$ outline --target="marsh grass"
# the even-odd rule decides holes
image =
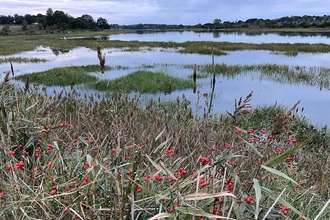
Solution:
[[[33,58],[28,58],[14,57],[11,57],[7,58],[0,58],[0,64],[5,63],[15,62],[16,63],[35,63],[44,62],[44,63],[48,61],[47,59],[35,58],[37,57]]]
[[[328,160],[329,150],[317,142],[310,146],[298,138],[298,143],[288,142],[298,136],[299,132],[312,133],[312,130],[297,131],[294,126],[299,126],[299,117],[294,118],[278,139],[269,139],[272,133],[272,114],[268,115],[267,122],[262,123],[266,109],[255,110],[245,115],[237,114],[234,126],[232,117],[211,115],[206,112],[193,112],[185,98],[178,97],[176,101],[165,103],[159,100],[152,100],[144,107],[140,107],[140,98],[117,93],[107,98],[93,96],[83,99],[73,90],[65,96],[56,92],[50,96],[41,92],[39,88],[32,86],[27,89],[18,89],[7,83],[2,83],[0,93],[0,113],[2,119],[0,125],[0,217],[6,219],[80,219],[148,219],[159,214],[173,218],[186,219],[202,216],[206,217],[212,214],[238,219],[263,218],[271,207],[270,214],[279,218],[304,219],[314,218],[320,213],[320,219],[329,219],[330,213],[328,209],[321,213],[322,208],[329,197],[329,164]],[[285,215],[280,209],[280,205],[291,208]],[[296,110],[283,110],[283,114],[292,115]],[[283,150],[292,149],[286,154],[278,153],[279,148]],[[277,171],[264,169],[268,163]],[[328,135],[320,136],[320,141],[327,141]],[[280,200],[274,202],[282,191]],[[316,132],[327,132],[316,128]]]
[[[41,84],[48,86],[68,86],[82,84],[86,87],[101,91],[122,92],[158,93],[159,92],[170,93],[176,90],[183,90],[195,87],[196,86],[192,80],[179,78],[160,72],[155,72],[143,70],[139,70],[122,77],[112,80],[100,80],[100,78],[92,75],[89,73],[96,72],[100,72],[100,67],[96,65],[90,65],[88,66],[75,66],[59,68],[55,68],[50,70],[17,76],[14,79],[25,81],[29,80],[31,82]],[[118,65],[113,67],[109,66],[103,66],[105,71],[118,70],[126,70],[130,68]],[[149,68],[154,68],[154,66],[143,66],[144,69]]]
[[[95,84],[94,89],[103,91],[108,90],[116,92],[123,92],[127,93],[131,92],[150,93],[157,93],[159,92],[170,93],[176,90],[183,90],[193,88],[194,84],[192,80],[175,77],[166,74],[161,72],[155,72],[143,70],[139,70],[125,76],[112,80],[101,80]]]
[[[156,93],[157,91],[169,93],[175,90],[182,90],[193,87],[193,81],[187,79],[169,76],[169,75],[156,73],[152,74],[153,69],[173,67],[193,70],[194,64],[174,64],[155,63],[151,64],[144,64],[138,69],[142,69],[120,78],[113,80],[98,80],[97,77],[92,76],[88,73],[99,73],[100,71],[96,65],[84,66],[76,66],[57,68],[51,70],[29,74],[22,75],[14,78],[25,82],[28,76],[31,82],[36,82],[41,84],[50,85],[68,86],[74,82],[86,84],[88,87],[103,91],[108,90],[115,92],[120,91],[125,92],[138,91],[144,93]],[[236,65],[228,65],[223,63],[214,65],[214,71],[216,75],[231,78],[236,77],[239,75],[246,76],[250,76],[259,80],[266,80],[286,84],[302,84],[312,86],[321,89],[330,89],[330,69],[325,67],[317,67],[295,66],[272,64]],[[210,77],[213,73],[213,66],[206,64],[196,66],[197,70],[196,78],[198,79]],[[131,68],[127,66],[115,65],[117,66],[104,66],[109,75],[114,70],[128,70]]]
[[[73,84],[86,84],[98,81],[97,80],[97,77],[89,74],[92,72],[100,72],[100,67],[97,65],[88,65],[86,66],[72,66],[68,67],[56,68],[50,70],[21,75],[14,78],[18,80],[25,81],[29,78],[30,82],[33,82],[43,84],[47,86],[69,86]],[[106,66],[104,70],[108,70],[112,68]]]
[[[96,33],[90,32],[84,33],[73,33],[67,34],[59,33],[55,34],[33,35],[3,36],[1,37],[0,46],[2,49],[0,55],[9,55],[27,51],[35,50],[37,46],[42,45],[47,47],[67,49],[72,49],[76,47],[86,47],[95,50],[97,43],[103,48],[127,48],[123,51],[137,51],[147,47],[152,48],[162,48],[167,49],[169,48],[178,50],[182,53],[191,53],[212,54],[211,48],[214,47],[214,55],[226,55],[227,51],[250,50],[268,50],[277,53],[282,53],[290,55],[294,55],[300,53],[325,53],[330,52],[330,45],[320,43],[318,44],[297,43],[293,44],[285,43],[264,43],[260,44],[244,43],[218,42],[190,41],[181,43],[171,42],[173,41],[165,42],[149,42],[109,40],[100,41],[92,40],[60,40],[65,36],[67,37],[84,36],[88,37],[94,35],[99,35],[110,34],[113,32],[100,32]]]
[[[330,69],[325,67],[317,67],[295,66],[272,64],[266,64],[244,65],[228,65],[223,63],[221,64],[215,64],[214,70],[217,75],[221,75],[230,78],[236,77],[238,75],[246,75],[255,73],[259,73],[258,74],[257,78],[261,80],[270,80],[276,82],[290,84],[303,84],[317,87],[321,89],[330,89]],[[202,65],[198,67],[199,73],[197,74],[197,78],[204,78],[210,76],[213,72],[213,65]],[[192,65],[188,66],[185,68],[192,68]]]

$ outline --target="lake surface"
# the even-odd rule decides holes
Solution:
[[[121,40],[130,41],[134,40],[141,41],[171,41],[175,42],[198,41],[213,41],[218,42],[222,41],[229,42],[260,43],[310,43],[312,44],[317,43],[321,43],[330,44],[330,32],[311,33],[305,32],[243,32],[239,31],[231,32],[196,32],[192,31],[172,32],[142,31],[138,31],[135,33],[125,33],[116,35],[112,35],[107,38],[110,40]]]
[[[234,100],[247,95],[254,89],[251,104],[255,107],[259,105],[272,105],[277,103],[291,108],[298,100],[302,101],[298,108],[305,108],[303,115],[316,125],[330,125],[330,94],[329,90],[302,84],[278,83],[266,78],[261,78],[258,73],[246,73],[233,78],[222,76],[216,78],[215,95],[212,111],[218,113],[232,112],[234,108]],[[129,69],[108,71],[103,75],[91,73],[103,79],[114,79],[140,69],[147,69],[153,71],[162,71],[169,74],[185,78],[189,77],[193,70],[181,67],[186,64],[193,64],[202,65],[211,63],[211,55],[181,54],[173,49],[144,49],[134,52],[126,52],[118,49],[106,48],[101,52],[106,54],[106,64],[113,66],[125,66]],[[16,75],[47,70],[58,67],[95,64],[99,62],[95,51],[82,47],[63,51],[47,47],[39,46],[36,50],[14,55],[0,57],[5,58],[12,57],[43,58],[49,60],[44,63],[13,63]],[[290,57],[280,54],[275,54],[269,51],[231,51],[225,56],[215,56],[215,63],[250,65],[257,64],[285,64],[290,66],[321,67],[330,67],[330,54],[326,53],[313,54],[309,53],[300,53],[294,57]],[[182,36],[175,41],[186,41],[185,35],[190,36],[189,40],[212,40],[213,33],[176,32],[156,33],[158,38],[152,37],[155,33],[143,34],[132,34],[114,35],[121,40],[139,40],[145,36],[156,41],[165,41],[176,36]],[[203,96],[198,100],[198,94],[189,89],[184,91],[176,91],[168,95],[160,94],[147,94],[143,97],[156,99],[160,97],[164,100],[173,100],[184,95],[192,104],[195,108],[197,100],[202,109],[207,107]],[[257,41],[263,39],[273,43],[286,42],[291,37],[273,34],[252,36],[246,35],[237,35],[237,40],[251,39]],[[197,90],[202,94],[211,94],[211,77],[197,80],[200,86]],[[328,40],[327,36],[315,35],[317,36],[293,36],[296,40],[307,40],[311,42],[317,42]],[[4,62],[0,67],[1,81],[6,71],[10,70],[10,65]],[[48,91],[52,93],[54,89],[61,90],[57,87],[49,87]],[[227,35],[222,34],[217,40]],[[94,91],[80,91],[90,93]],[[115,36],[111,35],[110,40]]]

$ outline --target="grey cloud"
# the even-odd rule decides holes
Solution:
[[[99,17],[103,17],[107,19],[109,23],[127,24],[146,23],[186,24],[192,24],[213,22],[214,18],[219,18],[223,21],[245,20],[249,18],[277,18],[285,16],[297,15],[301,16],[306,14],[311,15],[319,15],[328,14],[327,9],[330,5],[330,1],[318,0],[293,0],[289,1],[285,0],[193,0],[176,1],[178,0],[57,0],[53,1],[45,0],[34,1],[24,0],[2,0],[0,7],[0,14],[5,15],[13,15],[17,13],[21,15],[42,13],[45,14],[46,10],[50,7],[54,10],[61,10],[75,17],[85,14],[92,15],[95,20]]]

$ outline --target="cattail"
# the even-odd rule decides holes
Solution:
[[[14,75],[14,71],[12,62],[10,61],[11,71],[13,77]]]
[[[30,86],[30,84],[29,77],[27,77],[25,84],[24,90],[27,91],[29,90]]]
[[[105,58],[106,54],[105,53],[102,57],[101,49],[99,45],[97,45],[97,54],[100,64],[100,69],[102,74],[104,74],[105,64]]]
[[[5,76],[4,79],[3,83],[4,82],[5,83],[9,82],[10,78],[9,77],[10,71],[8,71]]]

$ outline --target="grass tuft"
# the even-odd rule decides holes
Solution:
[[[123,92],[127,93],[131,92],[150,93],[155,93],[159,92],[170,93],[176,90],[182,90],[192,88],[195,86],[192,80],[175,77],[166,74],[161,72],[156,72],[140,70],[132,73],[126,76],[121,77],[113,80],[103,80],[96,83],[94,88],[101,91],[108,90],[118,92]]]
[[[30,82],[34,82],[46,85],[47,86],[68,86],[74,84],[78,84],[95,82],[98,78],[89,74],[91,72],[99,72],[99,66],[95,65],[89,65],[87,66],[73,66],[69,67],[57,68],[41,72],[37,72],[29,74],[23,74],[14,78],[22,81],[26,81],[29,77]]]

